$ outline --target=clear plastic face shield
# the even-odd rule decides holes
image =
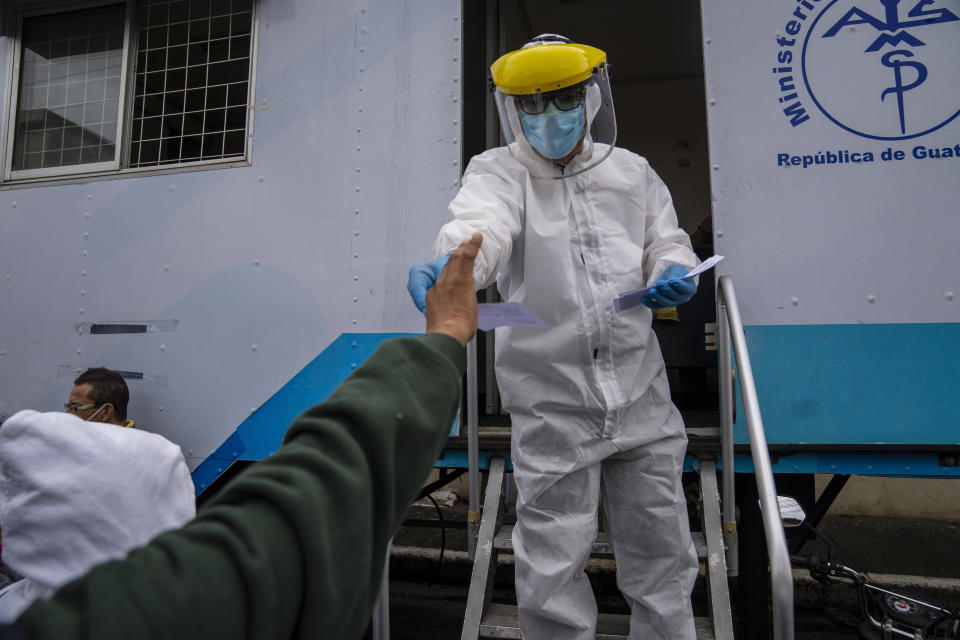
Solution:
[[[516,94],[506,93],[500,87],[494,86],[494,94],[505,143],[514,155],[524,161],[534,177],[556,179],[569,178],[595,167],[610,155],[616,142],[616,122],[607,62],[601,62],[594,69],[590,77],[573,85],[551,91]]]

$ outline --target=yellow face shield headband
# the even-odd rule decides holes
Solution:
[[[491,67],[492,84],[503,93],[514,95],[527,95],[550,92],[574,86],[592,77],[598,70],[606,65],[606,54],[602,50],[586,45],[567,43],[558,43],[533,46],[508,53],[497,59]]]

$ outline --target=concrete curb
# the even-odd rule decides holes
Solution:
[[[868,576],[872,584],[893,589],[903,589],[915,587],[935,589],[960,596],[960,579],[897,574],[871,573]],[[807,569],[795,568],[793,571],[795,583],[801,583],[807,581],[821,584],[811,577]]]
[[[394,545],[391,548],[391,558],[409,561],[415,561],[419,560],[432,563],[438,562],[439,554],[439,548],[425,547]],[[586,569],[588,573],[600,573],[607,572],[614,573],[616,568],[615,561],[611,558],[589,558]],[[445,550],[443,556],[443,564],[460,565],[469,567],[472,565],[465,551]],[[505,566],[514,566],[514,556],[509,553],[500,553],[498,560],[498,565]]]
[[[436,562],[439,557],[439,549],[430,547],[407,546],[394,544],[391,548],[390,554],[392,558],[407,560],[422,560],[432,562]],[[470,564],[468,556],[465,551],[450,550],[445,550],[443,556],[443,563],[449,562],[453,564]]]
[[[897,574],[869,573],[868,578],[872,585],[921,600],[925,600],[931,604],[950,609],[956,609],[960,604],[960,579]],[[793,568],[795,591],[795,604],[800,607],[829,606],[842,605],[848,607],[857,607],[857,590],[849,583],[826,585],[812,578],[807,569]]]
[[[947,608],[957,608],[960,603],[960,579],[897,574],[869,573],[870,584],[920,599],[928,598],[931,603]],[[797,607],[816,607],[841,605],[849,607],[857,607],[857,590],[848,583],[825,585],[811,577],[809,571],[803,568],[793,568],[795,600]],[[391,558],[404,562],[416,563],[420,562],[434,564],[439,560],[439,548],[395,545],[391,549]],[[465,551],[445,549],[442,564],[468,570],[471,564]],[[612,559],[591,558],[587,566],[588,573],[613,574],[615,570],[615,563]],[[513,556],[509,554],[500,554],[499,565],[513,566]]]

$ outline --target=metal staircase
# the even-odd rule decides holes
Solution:
[[[754,383],[732,281],[728,276],[721,276],[718,283],[718,347],[720,351],[721,402],[722,408],[721,453],[724,476],[722,499],[713,458],[699,460],[699,494],[700,532],[692,533],[709,599],[710,617],[696,618],[697,639],[731,640],[734,636],[727,577],[736,575],[737,544],[733,488],[733,408],[735,401],[731,347],[735,355],[769,554],[773,603],[773,637],[777,640],[793,640],[793,588],[792,575]],[[461,640],[475,640],[479,638],[520,638],[516,607],[492,602],[494,580],[499,554],[512,552],[512,527],[503,523],[505,471],[506,467],[503,457],[493,456],[489,459],[487,481],[481,514],[479,503],[480,492],[475,373],[471,380],[470,371],[475,367],[468,367],[468,391],[467,416],[471,503],[469,520],[470,550],[474,562]],[[629,616],[600,613],[596,633],[598,640],[627,639],[629,631]],[[601,535],[594,543],[593,555],[611,555],[610,546]]]
[[[471,584],[468,596],[462,640],[474,640],[480,638],[520,639],[516,606],[490,602],[498,557],[502,553],[512,553],[512,525],[502,524],[503,508],[503,489],[505,481],[505,463],[502,457],[493,457],[490,462],[481,523],[478,535]],[[702,532],[693,532],[693,538],[702,569],[706,576],[712,616],[695,619],[698,639],[730,640],[733,635],[727,576],[715,465],[712,461],[702,462],[700,469],[700,491]],[[629,630],[629,615],[601,614],[598,619],[597,640],[612,640],[627,639]],[[612,549],[602,532],[594,543],[591,557],[612,557]]]

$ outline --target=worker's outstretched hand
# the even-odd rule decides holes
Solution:
[[[697,286],[693,279],[682,279],[687,273],[687,269],[679,265],[671,265],[665,269],[658,278],[654,287],[642,300],[643,304],[652,309],[660,309],[679,305],[689,301],[697,291]]]
[[[449,257],[435,285],[426,291],[425,297],[426,311],[426,333],[440,332],[452,336],[465,346],[476,333],[478,320],[476,294],[474,286],[473,269],[475,259],[482,242],[482,235],[476,232],[471,239],[462,242],[459,246]]]
[[[426,292],[435,285],[450,255],[417,264],[410,268],[408,275],[407,289],[415,305],[421,312],[425,314],[425,300]]]

